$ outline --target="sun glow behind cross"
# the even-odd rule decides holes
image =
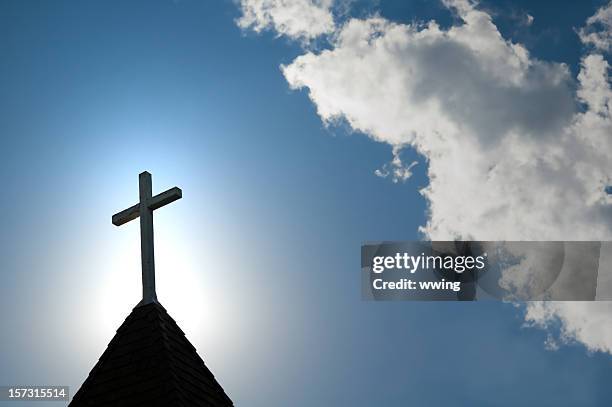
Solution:
[[[205,325],[208,331],[214,330],[216,341],[223,342],[226,335],[231,335],[227,315],[221,311],[240,306],[229,296],[220,296],[214,287],[227,284],[222,280],[223,274],[214,271],[223,269],[223,265],[216,262],[219,257],[214,253],[208,253],[201,247],[190,242],[197,241],[197,237],[190,236],[186,226],[170,220],[178,216],[160,213],[155,219],[155,246],[156,280],[158,300],[180,324],[185,333],[196,338],[203,334]],[[139,227],[138,222],[131,222],[112,232],[117,238],[109,249],[115,252],[108,255],[108,261],[100,275],[101,282],[95,294],[96,314],[100,316],[98,330],[107,334],[114,331],[141,299],[142,294]]]
[[[243,231],[252,224],[240,220],[227,200],[235,197],[223,194],[228,186],[205,176],[193,177],[200,171],[191,166],[157,165],[155,161],[145,167],[133,162],[114,162],[103,169],[112,168],[114,172],[95,171],[90,178],[95,188],[86,189],[88,200],[81,204],[82,211],[69,236],[71,243],[58,245],[57,254],[61,253],[58,264],[72,264],[66,270],[64,284],[71,289],[62,302],[67,316],[65,330],[79,326],[79,340],[64,344],[84,373],[106,347],[118,328],[142,298],[140,230],[139,220],[135,219],[118,227],[111,224],[111,215],[138,202],[138,172],[147,167],[152,169],[154,195],[176,185],[183,189],[185,198],[154,212],[155,268],[157,298],[179,325],[198,350],[206,350],[204,357],[220,372],[233,366],[239,360],[232,356],[243,351],[242,361],[253,341],[249,336],[254,327],[260,329],[262,316],[269,312],[266,295],[261,295],[257,270],[266,254],[243,236]],[[270,348],[270,338],[263,340]],[[75,382],[84,378],[76,377]]]

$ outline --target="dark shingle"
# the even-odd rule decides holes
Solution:
[[[116,334],[69,405],[71,407],[94,406],[115,406],[119,407],[146,406],[190,407],[195,406],[234,406],[231,401],[179,327],[160,304],[153,303],[135,308],[118,330]]]

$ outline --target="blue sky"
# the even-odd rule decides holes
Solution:
[[[75,392],[141,294],[137,224],[114,228],[110,215],[136,202],[138,172],[152,172],[154,194],[178,184],[183,190],[183,199],[156,212],[159,299],[185,332],[237,406],[386,405],[601,405],[612,398],[610,356],[573,343],[553,351],[544,348],[548,332],[525,327],[521,308],[501,303],[373,303],[360,300],[359,249],[362,241],[421,239],[418,227],[427,223],[427,203],[418,191],[429,184],[425,159],[409,147],[400,153],[404,162],[419,161],[411,178],[396,184],[373,173],[390,160],[392,147],[375,141],[343,124],[324,126],[306,91],[291,91],[279,67],[305,52],[302,44],[268,30],[259,34],[236,27],[241,8],[231,1],[169,1],[113,2],[0,2],[0,71],[1,145],[0,177],[5,193],[0,205],[0,321],[0,384],[67,384]],[[525,45],[536,59],[566,63],[575,77],[585,48],[574,30],[605,3],[600,1],[569,2],[483,1],[480,7],[489,10],[504,37]],[[456,19],[441,3],[416,1],[353,2],[349,14],[359,18],[378,11],[383,18],[402,23],[434,19],[449,27]],[[535,18],[528,28],[518,23],[525,12]]]

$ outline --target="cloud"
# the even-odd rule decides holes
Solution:
[[[601,51],[612,51],[612,2],[606,6],[602,7],[592,16],[586,21],[586,26],[579,30],[579,35],[582,42],[591,45]]]
[[[546,343],[552,350],[557,350],[559,342],[567,344],[576,342],[581,343],[590,351],[606,352],[612,354],[612,335],[610,325],[610,320],[612,313],[612,302],[599,302],[595,303],[585,302],[533,302],[527,309],[525,318],[528,326],[533,326],[548,329],[560,323],[561,331],[558,340],[549,336]]]
[[[401,147],[395,146],[392,151],[393,157],[391,162],[386,164],[380,169],[375,170],[375,175],[379,177],[384,178],[390,177],[394,183],[403,182],[410,178],[413,174],[411,169],[419,163],[416,161],[411,162],[411,164],[407,165],[403,162],[400,156],[401,151]]]
[[[333,0],[241,0],[240,4],[243,15],[237,20],[237,24],[244,29],[250,28],[257,32],[272,28],[279,34],[295,39],[310,40],[321,35],[332,32],[335,27],[331,10]]]
[[[426,237],[433,240],[463,239],[492,240],[612,240],[612,200],[605,192],[605,186],[612,181],[612,93],[608,76],[610,66],[601,54],[589,54],[582,59],[579,76],[574,79],[565,64],[543,61],[533,57],[524,46],[504,39],[489,14],[478,9],[469,0],[447,0],[443,3],[460,17],[460,23],[443,30],[436,22],[405,24],[395,23],[381,17],[348,20],[330,36],[329,48],[318,52],[306,52],[280,69],[292,89],[306,89],[322,120],[329,124],[344,119],[353,129],[394,147],[394,157],[399,149],[410,145],[428,161],[429,185],[421,192],[429,203],[428,220],[421,230]],[[533,303],[527,306],[526,319],[534,326],[549,327],[561,321],[561,342],[580,341],[590,349],[610,352],[612,348],[612,315],[609,303]],[[554,349],[552,338],[547,344]]]
[[[579,101],[575,96],[569,70],[564,64],[550,63],[532,58],[523,46],[504,40],[487,13],[469,7],[469,2],[453,2],[464,23],[443,31],[434,21],[424,26],[396,24],[382,18],[354,19],[347,22],[336,35],[331,48],[318,53],[308,52],[281,69],[292,89],[306,88],[321,118],[328,123],[344,118],[353,129],[366,133],[375,140],[397,146],[411,145],[428,160],[430,185],[422,192],[429,202],[429,220],[422,230],[427,237],[440,240],[452,238],[497,239],[603,239],[610,234],[609,206],[604,193],[604,186],[612,173],[609,160],[610,143],[609,90],[606,74],[607,64],[601,56],[588,56],[583,62],[580,78]],[[586,113],[577,113],[577,103],[586,103]]]

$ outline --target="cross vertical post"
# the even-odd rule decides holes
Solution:
[[[153,210],[148,207],[148,203],[152,197],[152,181],[151,174],[145,171],[139,175],[139,193],[140,201],[139,205],[140,217],[141,251],[142,274],[143,296],[143,303],[157,302],[155,287],[154,241],[153,228]]]
[[[153,211],[183,197],[181,189],[175,187],[168,190],[155,196],[152,196],[152,181],[151,174],[145,171],[139,174],[139,203],[132,206],[112,216],[112,224],[119,226],[140,216],[141,255],[143,295],[142,300],[137,306],[144,305],[157,301],[155,282],[154,245],[153,222]]]

